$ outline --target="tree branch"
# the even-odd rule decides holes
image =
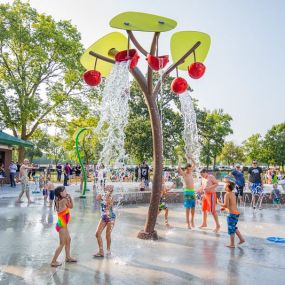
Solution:
[[[53,105],[46,109],[46,111],[39,117],[37,121],[34,125],[31,130],[26,136],[26,138],[30,137],[41,123],[42,123],[43,118],[49,113],[53,110],[60,104],[64,101],[65,101],[66,98],[65,98],[61,100],[60,100]],[[72,87],[70,87],[70,89],[66,94],[66,96],[70,95],[71,92],[77,84],[81,79],[80,79],[74,83]]]
[[[147,76],[148,88],[148,94],[151,94],[152,96],[153,86],[153,72],[149,65],[148,68]],[[153,38],[151,46],[150,53],[152,55],[154,55],[155,51],[157,47],[157,41],[160,34],[159,32],[155,32]]]
[[[127,32],[129,36],[130,39],[136,48],[145,56],[147,56],[148,53],[147,52],[139,43],[135,37],[132,31],[128,30],[127,31]]]
[[[133,76],[136,80],[140,86],[144,94],[147,94],[148,91],[146,78],[144,76],[140,70],[136,67],[130,71]]]
[[[99,54],[92,51],[91,51],[88,53],[92,56],[97,57],[97,58],[102,60],[106,62],[108,62],[114,64],[115,62],[115,61],[109,58]]]
[[[159,90],[160,86],[167,76],[177,67],[182,63],[184,62],[186,58],[198,48],[201,44],[201,43],[199,40],[194,46],[187,51],[177,62],[172,64],[164,73],[162,76],[162,79],[158,81],[155,87],[153,94],[156,95]]]

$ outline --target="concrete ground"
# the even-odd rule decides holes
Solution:
[[[191,230],[185,229],[184,210],[181,204],[169,204],[169,222],[174,228],[166,229],[163,222],[163,215],[158,217],[158,223],[156,228],[161,238],[157,241],[144,241],[136,238],[137,233],[142,229],[147,211],[147,205],[132,205],[116,208],[117,220],[112,236],[112,257],[102,259],[94,259],[91,255],[97,251],[97,244],[95,238],[95,233],[99,217],[99,210],[92,193],[88,191],[88,197],[84,200],[77,198],[78,194],[70,188],[75,201],[75,208],[71,211],[72,219],[69,225],[72,241],[72,255],[78,259],[78,264],[64,264],[56,269],[49,266],[54,251],[58,244],[58,235],[54,227],[57,218],[54,210],[44,205],[42,196],[38,194],[32,195],[36,203],[28,205],[25,198],[23,204],[14,204],[15,198],[2,195],[0,199],[0,284],[34,284],[38,285],[65,284],[71,285],[84,284],[114,285],[123,284],[229,284],[233,285],[240,284],[270,284],[275,285],[284,284],[285,277],[285,261],[284,256],[285,244],[270,243],[265,238],[269,236],[276,236],[285,237],[285,209],[277,210],[269,207],[254,213],[248,208],[241,209],[239,228],[246,238],[246,242],[243,246],[231,249],[225,247],[229,239],[227,234],[226,219],[224,215],[219,216],[222,226],[220,234],[212,233],[213,224],[212,217],[209,217],[209,229],[203,230],[196,229]],[[197,209],[196,225],[201,224],[201,214]],[[64,261],[63,253],[58,260]]]

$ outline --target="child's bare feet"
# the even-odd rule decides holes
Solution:
[[[240,245],[244,243],[246,241],[243,239],[242,238],[238,244]]]
[[[207,226],[207,224],[201,224],[199,227],[200,229],[208,227]]]
[[[218,233],[220,229],[220,226],[217,226],[213,231],[216,233]]]
[[[97,258],[98,257],[104,257],[104,253],[99,252],[95,254],[93,254],[93,257]]]
[[[194,222],[191,222],[191,227],[195,228],[195,226]]]
[[[68,258],[67,257],[65,261],[69,263],[77,262],[77,260],[71,257]]]
[[[186,226],[188,229],[191,229],[190,223],[187,223]]]
[[[229,244],[231,245],[226,245],[226,247],[231,248],[235,248],[235,245],[233,245]]]
[[[51,264],[51,267],[57,267],[62,265],[62,263],[55,261],[56,262],[51,262],[50,266]]]

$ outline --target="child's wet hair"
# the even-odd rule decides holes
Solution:
[[[65,189],[65,187],[63,186],[59,186],[55,188],[55,197],[60,198],[61,198],[61,197],[60,193],[64,191]]]
[[[233,182],[229,182],[231,181],[227,182],[227,185],[232,192],[235,188],[235,183]]]
[[[191,163],[187,163],[185,167],[186,170],[189,166],[191,168],[192,167]]]

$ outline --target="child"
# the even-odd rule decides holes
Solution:
[[[106,230],[107,252],[107,256],[111,256],[111,249],[110,251],[111,243],[111,234],[112,230],[114,227],[116,216],[114,212],[113,211],[113,203],[112,194],[114,187],[115,186],[110,185],[106,185],[104,189],[105,193],[103,195],[99,194],[97,195],[96,200],[101,202],[100,203],[101,213],[101,218],[96,231],[96,236],[99,248],[99,252],[93,255],[93,257],[104,257],[103,243],[101,235],[106,226]]]
[[[193,172],[195,168],[195,162],[192,156],[186,156],[187,162],[185,169],[186,170],[182,170],[181,166],[181,162],[179,160],[178,170],[178,174],[182,176],[184,181],[184,206],[186,209],[186,222],[188,229],[192,229],[190,228],[195,226],[194,222],[195,208],[195,193],[193,176]],[[191,227],[190,225],[190,210],[191,212]],[[189,162],[190,159],[192,163]]]
[[[145,180],[143,177],[139,186],[140,187],[139,190],[141,191],[145,191]]]
[[[47,192],[45,180],[43,175],[41,174],[40,173],[39,182],[39,186],[40,190],[43,194],[44,198],[44,203],[48,202],[47,201],[47,196],[48,198]]]
[[[76,262],[78,261],[70,256],[70,246],[71,240],[67,226],[70,219],[70,213],[69,209],[73,209],[73,203],[72,199],[69,194],[68,195],[64,186],[60,186],[55,189],[55,208],[58,214],[58,220],[56,226],[57,232],[58,230],[60,243],[54,254],[51,264],[52,267],[59,267],[62,263],[56,261],[61,252],[64,246],[65,248],[66,258],[66,262]]]
[[[166,202],[166,196],[173,194],[176,195],[176,193],[169,193],[170,188],[167,188],[165,184],[164,179],[162,179],[161,197],[160,200],[158,215],[163,209],[165,212],[165,224],[167,227],[171,227],[170,226],[168,222],[168,208]]]
[[[273,189],[270,195],[270,199],[272,199],[273,204],[276,205],[276,208],[279,209],[281,208],[281,193],[279,189],[278,190],[278,186],[275,182],[275,184],[273,184]]]
[[[51,181],[51,177],[49,177],[51,176],[47,177],[47,181],[46,186],[47,191],[49,194],[49,207],[53,207],[52,206],[54,200],[55,194],[54,185]]]
[[[239,213],[237,208],[236,197],[234,192],[233,192],[235,188],[235,179],[231,176],[226,176],[225,179],[225,189],[226,193],[224,197],[224,203],[218,201],[218,204],[222,207],[221,210],[225,210],[225,209],[229,212],[227,217],[228,229],[228,233],[230,236],[230,244],[226,246],[230,248],[235,248],[235,234],[239,237],[240,241],[239,244],[241,244],[245,242],[245,241],[240,232],[236,226],[238,222],[239,217]]]

